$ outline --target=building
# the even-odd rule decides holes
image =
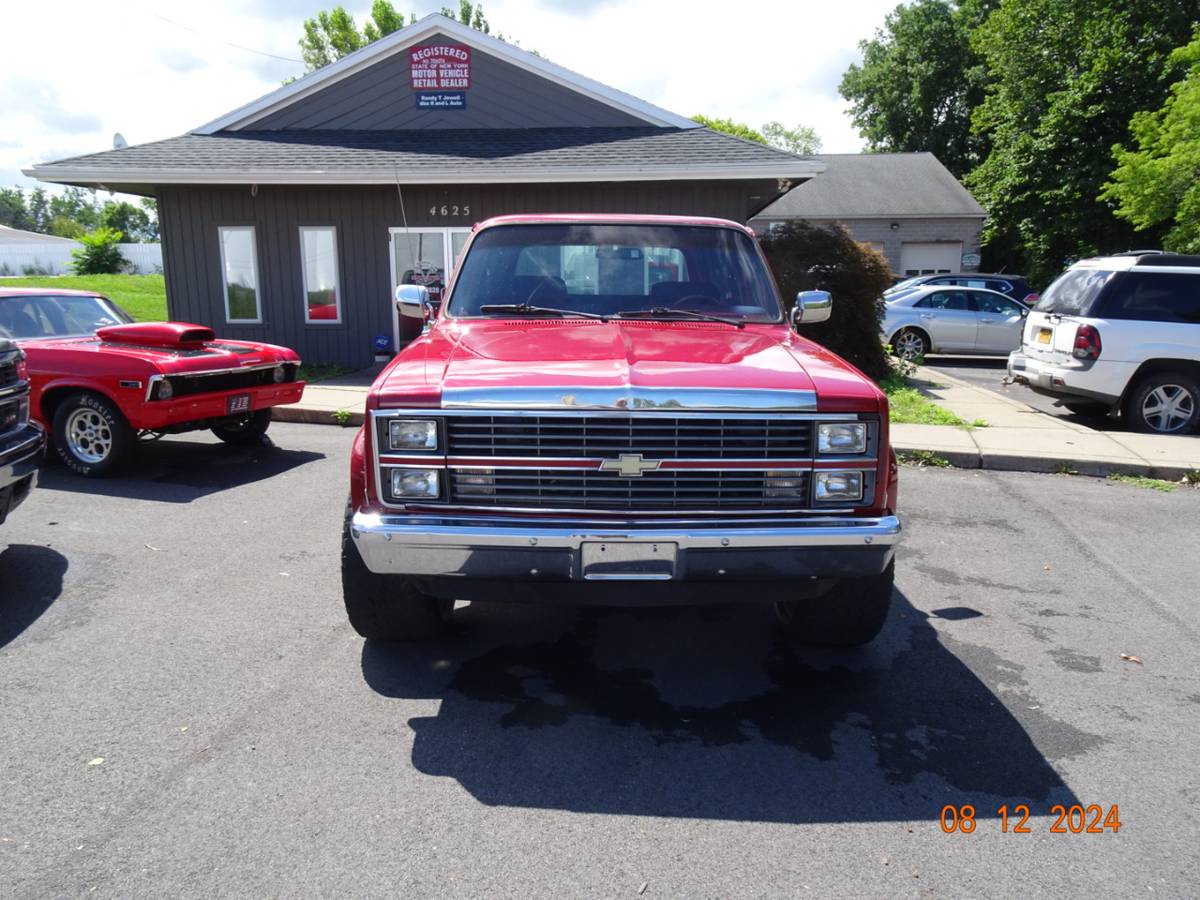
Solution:
[[[802,218],[816,224],[841,223],[859,242],[868,243],[887,257],[893,272],[907,276],[977,270],[979,265],[980,236],[986,212],[960,182],[931,153],[817,155],[814,159],[825,165],[820,177],[803,182],[756,214],[749,223],[757,230],[766,231],[774,224]]]
[[[311,362],[363,365],[412,338],[414,327],[396,315],[392,295],[397,283],[422,283],[439,292],[473,223],[496,215],[526,212],[631,212],[711,215],[746,222],[828,167],[826,158],[805,158],[719,133],[435,13],[183,136],[34,166],[26,173],[45,181],[153,196],[158,200],[169,316],[216,326],[223,336],[285,343]]]

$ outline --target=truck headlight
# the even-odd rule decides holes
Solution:
[[[863,474],[859,472],[823,472],[819,471],[815,474],[814,491],[815,502],[843,501],[858,501],[862,499],[863,493]]]
[[[173,387],[169,379],[164,378],[159,381],[154,395],[154,399],[166,401],[172,399],[173,395]]]
[[[825,454],[857,454],[865,452],[867,443],[867,424],[863,422],[848,422],[844,423],[823,423],[818,425],[818,452]]]
[[[391,470],[391,492],[393,496],[399,498],[436,499],[439,494],[439,474],[437,469],[404,469],[398,468]]]
[[[393,419],[388,422],[388,435],[389,449],[395,451],[411,450],[416,451],[432,451],[437,449],[437,424],[435,420],[413,419]]]

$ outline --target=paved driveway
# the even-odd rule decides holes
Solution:
[[[1160,494],[1088,479],[984,472],[904,470],[901,493],[907,525],[894,612],[879,642],[855,654],[795,650],[777,642],[768,614],[756,608],[648,611],[468,607],[447,643],[421,648],[365,644],[349,630],[340,607],[337,554],[350,430],[277,424],[275,450],[233,451],[205,440],[166,440],[145,450],[138,474],[97,485],[50,468],[43,487],[0,533],[0,760],[0,882],[9,896],[620,896],[631,897],[1081,895],[1195,896],[1200,689],[1194,528],[1199,493]],[[1052,804],[1120,804],[1120,833],[1050,834]],[[974,804],[979,822],[974,834],[944,834],[938,823],[944,805]],[[1031,834],[1003,833],[997,807],[1029,804]]]

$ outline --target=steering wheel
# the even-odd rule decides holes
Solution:
[[[723,310],[724,304],[720,299],[707,294],[692,294],[681,297],[666,305],[669,309],[690,309],[698,311],[705,309]]]

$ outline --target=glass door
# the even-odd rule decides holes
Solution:
[[[391,251],[392,289],[389,293],[389,303],[393,300],[396,286],[407,284],[421,285],[429,290],[431,300],[436,304],[440,303],[450,276],[470,235],[470,229],[458,228],[395,228],[389,228]],[[393,303],[395,347],[399,348],[419,334],[421,330],[415,320],[401,321]]]

